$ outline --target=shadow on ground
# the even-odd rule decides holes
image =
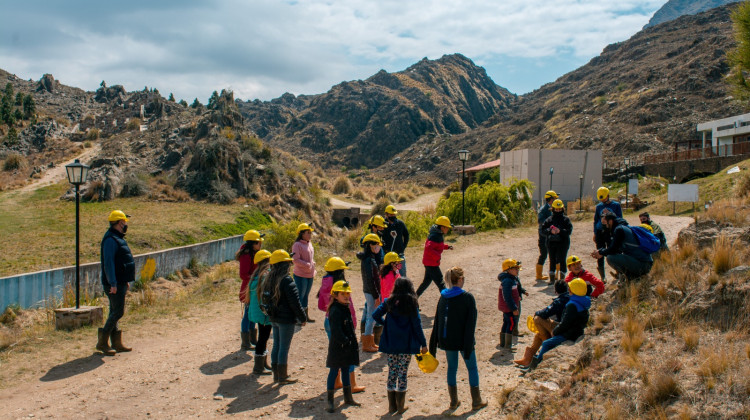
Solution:
[[[66,362],[62,364],[52,367],[40,380],[44,382],[50,382],[68,378],[73,376],[92,371],[104,364],[103,358],[107,357],[100,353],[94,353],[94,354],[81,358]]]
[[[273,384],[270,376],[258,376],[250,374],[241,374],[229,379],[224,379],[220,383],[214,395],[219,395],[225,398],[235,398],[232,402],[227,405],[226,409],[226,413],[231,414],[240,413],[261,408],[270,406],[286,399],[287,395],[281,395],[283,387]],[[263,378],[261,383],[258,378]]]
[[[248,362],[251,360],[251,356],[245,351],[238,351],[229,354],[223,357],[219,360],[205,363],[198,369],[205,375],[212,375],[223,374],[226,370]]]

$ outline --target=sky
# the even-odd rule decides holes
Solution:
[[[205,103],[213,90],[232,89],[236,98],[269,100],[289,91],[295,95],[323,93],[342,81],[365,79],[383,69],[389,72],[400,71],[424,58],[437,59],[446,54],[461,53],[485,69],[494,82],[517,94],[525,94],[587,63],[611,43],[625,41],[641,29],[666,0],[460,0],[445,1],[399,0],[131,0],[125,3],[103,0],[42,0],[4,1],[0,1],[0,68],[25,79],[37,80],[46,72],[67,85],[94,91],[104,79],[108,85],[121,84],[129,91],[150,87],[192,103],[194,97]]]

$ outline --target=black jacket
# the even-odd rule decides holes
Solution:
[[[111,227],[104,235],[101,242],[101,282],[105,291],[108,292],[110,287],[123,287],[127,283],[135,281],[135,262],[131,251],[127,243],[124,238],[125,235]]]
[[[590,297],[586,296],[579,296],[573,295],[565,306],[563,313],[561,322],[557,325],[553,331],[553,336],[563,336],[568,340],[574,341],[584,334],[584,330],[587,325],[589,317]]]
[[[573,226],[569,218],[562,212],[553,212],[552,216],[547,218],[542,225],[542,230],[546,236],[548,246],[551,245],[570,243],[570,236],[573,230]],[[561,230],[558,234],[551,234],[551,226],[555,226]]]
[[[353,365],[359,365],[359,355],[358,344],[349,307],[333,301],[329,310],[328,317],[331,334],[326,362],[326,367],[331,368],[347,367]]]
[[[395,221],[391,222],[387,219],[388,223],[387,227],[383,230],[382,238],[384,245],[384,251],[389,252],[393,251],[401,255],[403,255],[409,241],[409,233],[407,228],[403,221],[399,219],[395,219]],[[396,234],[394,239],[392,232]]]
[[[434,355],[437,348],[454,351],[461,351],[464,358],[469,358],[475,347],[475,331],[477,320],[477,311],[475,299],[471,293],[464,291],[456,296],[450,297],[453,290],[457,288],[443,290],[438,303],[429,345],[429,352]]]
[[[303,322],[307,319],[300,302],[298,289],[294,281],[291,276],[287,275],[280,280],[280,295],[279,300],[276,304],[274,313],[270,316],[270,320],[277,323],[292,324],[299,322]]]
[[[569,292],[564,292],[556,297],[550,305],[543,309],[536,312],[535,315],[543,319],[552,319],[558,322],[562,319],[562,315],[567,304],[570,298]]]
[[[363,283],[363,293],[367,293],[372,295],[376,299],[380,299],[380,290],[381,282],[379,266],[377,255],[372,253],[368,249],[363,253],[358,253],[357,257],[361,259],[361,276]]]
[[[619,218],[615,220],[615,222],[612,232],[612,238],[608,247],[598,250],[599,254],[603,256],[613,255],[621,253],[632,257],[641,262],[648,264],[653,264],[652,256],[642,250],[637,239],[632,232],[626,220]]]

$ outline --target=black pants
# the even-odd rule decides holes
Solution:
[[[597,250],[608,247],[611,240],[610,232],[606,230],[595,231],[595,242]],[[597,270],[600,275],[601,280],[605,280],[606,275],[605,264],[605,258],[601,258],[597,260]]]
[[[420,296],[427,288],[430,284],[430,282],[434,282],[441,292],[443,290],[447,287],[444,282],[443,275],[441,271],[439,266],[431,267],[433,266],[425,266],[425,275],[422,283],[419,287],[417,291],[417,295]]]
[[[570,244],[569,240],[567,241],[557,242],[548,244],[548,248],[550,259],[550,272],[555,271],[557,263],[560,265],[560,270],[564,275],[567,271],[566,259]]]
[[[517,327],[520,316],[520,308],[519,310],[519,315],[513,315],[512,312],[503,312],[503,322],[501,328],[501,333],[506,333],[511,334],[516,327]]]
[[[544,265],[548,255],[547,240],[546,236],[540,233],[538,235],[538,245],[540,253],[537,264],[540,265]]]
[[[116,294],[109,294],[109,285],[105,286],[104,289],[107,293],[106,293],[109,300],[109,315],[103,327],[103,333],[108,336],[113,331],[117,330],[117,324],[124,314],[125,304],[125,299],[128,287],[126,283],[120,284],[118,282]]]
[[[257,343],[255,347],[255,355],[262,356],[266,352],[267,348],[267,344],[272,331],[272,325],[268,325],[256,324],[256,326],[258,333]]]

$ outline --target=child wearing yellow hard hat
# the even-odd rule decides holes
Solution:
[[[590,297],[586,296],[587,290],[587,285],[582,279],[577,278],[568,283],[570,294],[570,298],[564,309],[561,321],[553,331],[553,336],[542,343],[541,349],[537,355],[533,357],[528,369],[535,369],[542,360],[545,353],[568,340],[575,341],[583,335],[589,319],[589,310],[591,303]]]
[[[343,383],[344,403],[350,406],[361,406],[353,399],[351,384],[349,380],[350,367],[359,365],[359,350],[350,305],[351,288],[347,280],[339,280],[331,287],[331,297],[328,307],[327,317],[330,327],[330,337],[326,365],[329,369],[327,380],[327,411],[331,413],[335,412],[334,402],[335,382],[337,375],[341,377]]]
[[[316,272],[314,248],[311,242],[312,234],[314,230],[310,224],[306,223],[300,223],[296,229],[297,237],[292,247],[294,263],[293,277],[299,291],[300,301],[305,312],[306,316],[305,322],[315,323],[315,321],[310,318],[308,308],[308,301],[313,282]]]
[[[498,279],[501,283],[498,293],[498,310],[503,313],[503,321],[500,334],[500,347],[510,350],[513,344],[513,331],[518,322],[520,314],[521,292],[519,289],[520,282],[518,277],[521,266],[520,262],[510,258],[503,261],[501,268],[502,272],[498,275]]]
[[[262,289],[261,284],[266,276],[270,266],[269,260],[272,254],[269,251],[261,249],[256,252],[253,259],[254,264],[256,268],[250,276],[250,281],[247,288],[247,295],[246,299],[248,303],[247,315],[250,322],[254,323],[258,332],[255,348],[254,366],[252,373],[258,375],[270,375],[272,372],[267,360],[267,344],[272,330],[272,326],[269,316],[263,313],[260,304],[260,297],[258,292]]]
[[[257,343],[257,330],[255,325],[248,317],[248,285],[250,281],[251,274],[256,270],[256,265],[254,262],[254,258],[257,252],[261,249],[264,235],[255,230],[251,229],[246,232],[243,237],[244,242],[236,253],[235,258],[239,264],[239,276],[241,280],[239,295],[239,299],[242,304],[243,310],[243,317],[241,321],[241,350],[251,350]]]
[[[422,262],[425,268],[425,273],[423,281],[416,292],[419,297],[427,288],[433,281],[441,292],[446,287],[443,280],[443,275],[440,269],[440,264],[442,252],[447,249],[453,249],[452,246],[445,244],[444,237],[453,227],[448,217],[444,216],[440,216],[436,220],[432,227],[430,228],[427,239],[425,243]]]

